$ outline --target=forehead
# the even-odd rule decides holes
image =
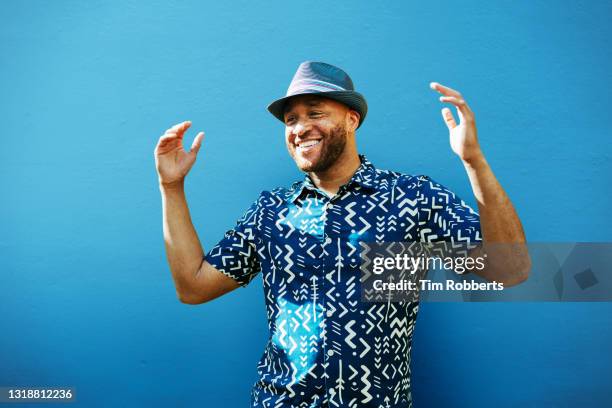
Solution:
[[[296,108],[300,106],[307,107],[330,107],[341,104],[333,100],[315,95],[301,95],[290,98],[284,107],[284,113],[286,114],[290,112]]]

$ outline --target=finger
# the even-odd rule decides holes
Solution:
[[[177,124],[165,131],[166,134],[175,134],[179,137],[183,137],[183,136],[185,132],[191,125],[191,121],[184,121],[184,122]]]
[[[166,152],[174,149],[178,147],[182,147],[182,139],[175,134],[165,134],[159,138],[158,142],[155,149],[155,153],[157,154],[162,152]]]
[[[177,132],[182,129],[185,128],[189,127],[191,124],[191,122],[189,121],[186,121],[176,124],[167,130],[167,132]]]
[[[462,98],[453,96],[444,96],[439,98],[441,102],[447,102],[453,104],[457,109],[457,110],[461,120],[464,117],[471,117],[471,111],[467,105],[467,103]]]
[[[200,149],[204,136],[204,132],[200,132],[195,138],[191,146],[190,154],[191,153],[193,153],[197,155],[197,154]]]
[[[447,96],[455,96],[459,97],[461,96],[459,92],[449,87],[444,86],[436,82],[431,82],[430,85],[431,89],[435,90]]]
[[[448,108],[443,108],[441,112],[444,120],[449,130],[450,130],[454,129],[457,125],[457,124],[453,115],[450,109]]]
[[[168,133],[170,134],[165,134],[160,137],[158,141],[158,145],[165,145],[174,140],[180,139],[176,133]]]

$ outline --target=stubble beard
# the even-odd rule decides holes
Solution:
[[[323,172],[329,169],[338,159],[342,154],[346,146],[347,137],[348,133],[345,127],[341,125],[337,125],[327,134],[322,134],[324,143],[318,160],[313,163],[300,163],[294,147],[290,152],[291,155],[299,169],[304,172]]]

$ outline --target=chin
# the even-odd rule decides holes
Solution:
[[[304,172],[309,172],[313,171],[314,168],[316,168],[318,157],[314,160],[310,160],[303,157],[298,156],[296,152],[290,152],[290,155],[294,161],[299,170],[303,171]]]
[[[299,160],[295,160],[297,166],[301,171],[306,172],[311,172],[316,167],[316,163],[307,160],[303,160],[297,159]]]

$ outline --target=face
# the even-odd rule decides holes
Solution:
[[[292,98],[287,106],[284,115],[286,142],[288,151],[300,170],[307,172],[321,172],[330,168],[344,152],[349,134],[348,127],[352,125],[356,114],[358,122],[358,114],[342,104],[333,100],[312,95],[302,95]]]

